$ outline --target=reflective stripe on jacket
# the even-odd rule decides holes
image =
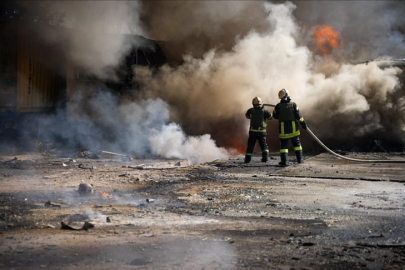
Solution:
[[[298,128],[299,122],[305,121],[301,114],[298,107],[295,102],[290,102],[290,98],[286,100],[281,100],[275,107],[273,113],[273,117],[279,121],[279,139],[287,139],[295,137],[300,135],[299,126]]]
[[[255,108],[251,108],[247,111],[245,115],[247,119],[250,119],[250,126],[249,131],[254,132],[261,132],[265,133],[267,125],[266,120],[268,120],[272,119],[272,116],[270,112],[263,107],[259,109]]]

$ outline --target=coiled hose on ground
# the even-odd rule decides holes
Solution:
[[[315,141],[317,141],[319,145],[323,147],[325,150],[331,154],[340,158],[352,161],[359,162],[379,163],[405,163],[405,161],[403,160],[379,160],[363,159],[359,159],[351,158],[340,155],[336,153],[330,149],[320,141],[312,131],[307,127],[307,131]],[[263,104],[264,106],[275,107],[275,105],[269,104]]]

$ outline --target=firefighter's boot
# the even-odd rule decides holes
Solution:
[[[297,151],[295,151],[296,156],[298,164],[299,163],[304,163],[303,156],[303,151],[301,150]]]
[[[281,153],[280,155],[281,161],[278,166],[283,167],[289,166],[287,164],[287,160],[288,154],[286,153]]]
[[[263,151],[262,153],[262,157],[261,161],[263,162],[267,162],[268,160],[268,152],[267,151]]]
[[[251,155],[245,155],[245,158],[244,163],[250,163],[251,159]]]

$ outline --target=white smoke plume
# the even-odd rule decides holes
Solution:
[[[207,162],[220,158],[224,158],[228,156],[228,152],[224,149],[218,148],[215,144],[210,135],[206,134],[198,137],[186,136],[186,135],[178,124],[173,123],[162,126],[161,130],[154,130],[149,137],[150,146],[151,146],[152,153],[166,157],[173,158],[186,158],[193,164]]]
[[[168,106],[162,99],[149,99],[137,102],[130,102],[124,103],[107,91],[99,91],[88,102],[85,110],[79,105],[76,109],[76,113],[81,116],[81,121],[75,121],[70,125],[64,122],[60,122],[63,116],[57,115],[53,118],[45,118],[38,124],[47,129],[51,135],[56,135],[62,138],[67,144],[71,145],[78,142],[85,147],[95,151],[105,150],[133,154],[139,157],[143,157],[152,155],[168,158],[176,158],[187,159],[191,165],[228,157],[228,152],[223,148],[218,148],[209,135],[197,136],[187,136],[182,130],[180,126],[174,123],[170,123]],[[79,90],[77,100],[83,99]]]

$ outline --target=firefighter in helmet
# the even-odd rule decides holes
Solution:
[[[263,107],[262,101],[259,97],[255,97],[252,101],[253,108],[251,108],[247,111],[245,115],[247,119],[250,119],[250,124],[249,133],[248,144],[245,157],[245,163],[250,163],[256,141],[258,141],[262,152],[262,157],[261,162],[268,162],[268,156],[269,150],[266,141],[266,125],[267,127],[266,120],[272,119],[272,116],[270,112]]]
[[[275,107],[273,113],[273,118],[278,119],[279,125],[280,153],[281,161],[278,166],[287,166],[288,152],[288,141],[291,140],[293,145],[297,160],[298,163],[303,163],[303,156],[302,147],[299,138],[300,133],[298,125],[298,121],[300,123],[303,129],[307,130],[307,125],[302,116],[296,103],[292,102],[287,89],[281,89],[278,94],[280,101]]]

